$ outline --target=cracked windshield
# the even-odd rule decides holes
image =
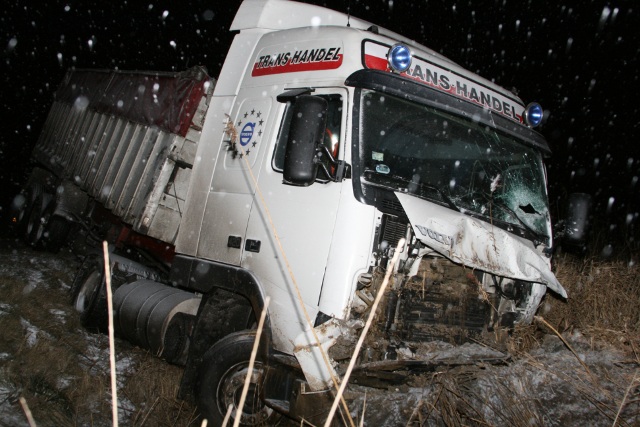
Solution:
[[[487,126],[428,107],[405,101],[389,95],[371,91],[362,91],[361,133],[364,180],[370,184],[413,194],[485,220],[517,227],[546,240],[550,234],[548,204],[545,186],[545,178],[541,155],[537,150],[525,146]]]

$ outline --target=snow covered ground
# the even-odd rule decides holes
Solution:
[[[66,249],[55,255],[36,251],[12,240],[0,240],[0,426],[27,426],[28,422],[18,400],[23,395],[38,426],[90,425],[95,426],[112,426],[110,381],[109,348],[107,336],[88,332],[82,328],[70,301],[69,292],[74,274],[81,260]],[[182,370],[153,357],[145,351],[130,345],[126,341],[116,340],[116,370],[117,374],[119,418],[121,425],[196,425],[194,408],[175,398]]]
[[[640,359],[631,352],[626,353],[616,347],[589,337],[574,329],[563,336],[570,348],[556,335],[540,335],[529,346],[528,351],[499,351],[476,343],[457,347],[442,343],[432,345],[434,370],[415,376],[407,385],[391,386],[386,390],[352,386],[347,394],[352,414],[356,421],[364,416],[364,425],[379,426],[430,425],[591,426],[640,425]],[[108,345],[106,336],[89,333],[81,327],[69,300],[69,289],[80,259],[67,250],[55,255],[36,251],[12,240],[4,239],[0,241],[0,426],[28,426],[19,398],[24,397],[39,426],[84,425],[111,426]],[[116,340],[120,425],[197,425],[195,410],[192,406],[175,398],[182,369],[170,365],[123,341]],[[486,360],[501,360],[491,364]]]

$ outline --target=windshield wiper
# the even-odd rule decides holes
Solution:
[[[416,183],[412,181],[408,181],[411,183],[417,185],[422,189],[427,189],[437,193],[440,197],[451,209],[456,211],[461,212],[460,208],[458,207],[446,193],[439,188],[430,184],[426,184]]]
[[[427,197],[423,194],[428,192],[435,193],[439,196],[440,201],[444,202],[448,207],[457,212],[461,212],[460,208],[458,207],[446,193],[436,186],[430,184],[420,183],[398,176],[388,176],[379,174],[372,171],[365,171],[365,176],[371,184],[392,188],[396,190],[405,192],[405,191],[423,198]],[[420,188],[419,192],[408,191],[410,186],[415,186]],[[406,184],[404,187],[398,187],[398,182]],[[370,178],[375,175],[375,180]],[[428,199],[434,200],[432,197]]]

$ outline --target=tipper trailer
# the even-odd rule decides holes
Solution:
[[[38,164],[15,203],[20,230],[32,245],[56,251],[72,234],[109,242],[116,333],[184,368],[180,397],[195,399],[204,417],[219,424],[229,404],[234,405],[246,374],[257,321],[269,297],[258,365],[252,377],[251,405],[244,405],[241,422],[248,425],[269,424],[280,414],[307,419],[325,416],[312,402],[332,392],[341,378],[395,252],[400,251],[372,328],[358,357],[355,374],[360,384],[378,386],[392,374],[427,361],[423,344],[436,340],[463,342],[531,321],[547,289],[566,299],[567,294],[550,269],[552,239],[544,158],[551,153],[546,140],[533,129],[544,115],[539,104],[525,105],[516,95],[474,74],[424,46],[362,20],[316,6],[282,0],[244,0],[231,26],[236,34],[217,80],[198,67],[179,73],[70,70],[60,86],[32,157]],[[105,271],[99,256],[87,257],[73,284],[73,301],[86,327],[106,329]]]

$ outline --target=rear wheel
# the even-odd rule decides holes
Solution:
[[[105,333],[108,329],[108,309],[106,297],[106,288],[104,268],[104,263],[99,261],[96,257],[89,257],[83,263],[74,280],[72,287],[72,303],[74,307],[79,314],[82,325],[88,329],[96,329]]]
[[[197,397],[198,407],[203,417],[207,419],[210,425],[221,425],[229,406],[232,406],[230,424],[234,420],[248,371],[248,367],[255,338],[255,331],[243,331],[228,335],[212,346],[206,353],[200,368],[197,390]],[[251,375],[251,382],[241,414],[240,425],[247,426],[256,426],[273,425],[282,416],[264,404],[261,397],[261,391],[263,375],[263,361],[259,351]]]
[[[49,220],[43,236],[43,248],[49,252],[56,253],[60,251],[60,250],[66,242],[71,228],[71,224],[67,219],[57,215],[52,215]]]
[[[37,249],[43,249],[54,253],[58,252],[66,241],[71,225],[67,219],[59,215],[55,215],[56,207],[56,202],[52,199],[42,211],[38,219],[33,221],[32,229],[28,237],[29,242]]]
[[[43,189],[41,185],[37,183],[32,183],[29,187],[22,191],[14,197],[11,207],[11,216],[15,231],[21,236],[25,235],[28,220],[35,201],[43,191]]]

